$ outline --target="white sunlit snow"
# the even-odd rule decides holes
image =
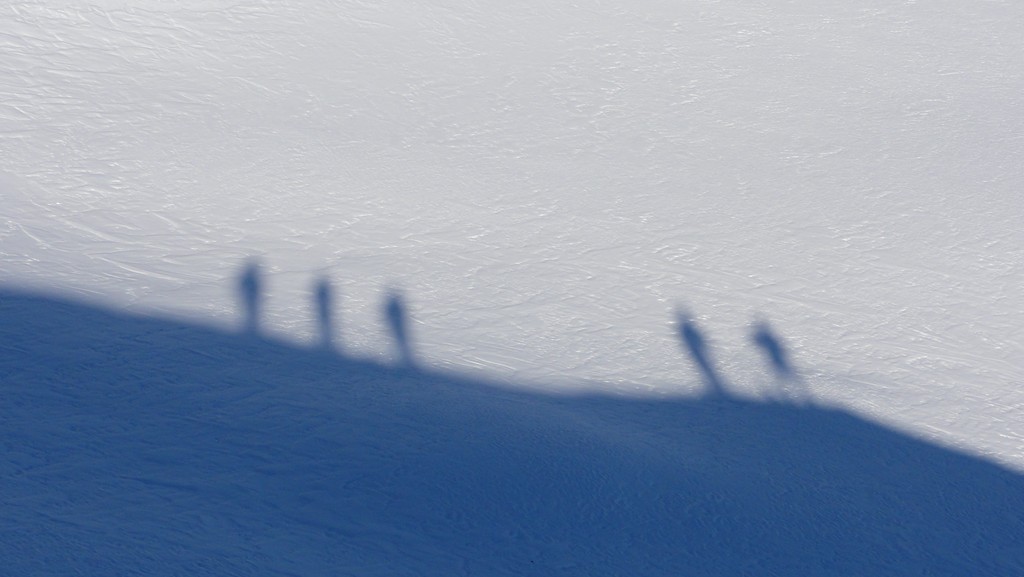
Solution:
[[[680,574],[671,538],[706,534],[701,515],[735,538],[700,543],[723,554],[687,559],[692,574],[903,574],[929,570],[1012,575],[1024,570],[1024,549],[1007,546],[981,560],[948,544],[945,565],[930,566],[929,542],[913,538],[942,506],[925,504],[891,552],[791,560],[806,535],[767,537],[748,528],[805,522],[811,548],[843,542],[817,501],[757,505],[795,488],[866,489],[847,514],[905,477],[879,465],[867,440],[846,463],[798,435],[882,440],[893,448],[885,463],[909,461],[910,476],[945,475],[946,452],[966,460],[959,503],[984,498],[970,488],[971,471],[1005,489],[949,527],[1024,537],[1021,509],[990,522],[986,512],[1018,504],[1024,462],[1024,6],[1011,2],[724,3],[642,1],[619,6],[604,3],[316,2],[17,2],[0,6],[0,261],[5,437],[0,472],[2,562],[36,575],[80,573],[83,551],[99,573],[363,575]],[[780,380],[751,335],[759,320],[775,331],[799,376],[792,381],[820,410],[780,401]],[[594,525],[578,533],[558,521],[580,511],[547,509],[578,474],[580,502],[599,494],[639,513],[581,515]],[[267,342],[236,335],[243,322],[238,286],[246,262],[260,266]],[[388,294],[403,295],[409,314],[409,343],[422,371],[384,369],[400,361],[381,310]],[[710,365],[732,402],[702,401],[709,380],[677,332],[677,313],[691,316],[707,341]],[[333,284],[338,358],[318,354],[314,286],[323,278]],[[610,523],[658,532],[661,511],[694,514],[696,528],[665,529],[664,542],[594,532]],[[537,526],[485,513],[496,493]],[[745,474],[767,475],[780,492],[765,494],[736,485]],[[948,486],[910,486],[879,511],[914,503],[911,487],[948,496]],[[332,370],[382,391],[335,392]],[[351,479],[317,459],[325,451],[351,457]],[[701,505],[672,504],[680,489],[716,494]],[[889,521],[848,529],[884,541]],[[110,486],[80,480],[116,468]],[[908,561],[904,567],[870,565],[888,554]],[[518,479],[512,466],[533,463],[541,472]],[[891,433],[853,435],[871,422]],[[394,505],[409,523],[380,515]],[[769,554],[743,540],[774,542]],[[452,461],[470,473],[448,477]],[[712,445],[679,440],[691,432]],[[409,393],[428,383],[441,393]],[[110,391],[89,397],[90,382]],[[782,464],[809,463],[787,474]]]

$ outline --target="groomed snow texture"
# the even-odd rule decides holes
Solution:
[[[1024,4],[1017,2],[750,2],[639,0],[635,2],[113,1],[9,1],[0,8],[0,575],[270,575],[331,576],[1024,575]]]

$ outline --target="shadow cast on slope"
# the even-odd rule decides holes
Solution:
[[[4,289],[0,291],[0,496],[0,562],[11,574],[230,575],[648,575],[1024,575],[1024,477],[989,462],[927,443],[838,410],[722,398],[649,400],[596,395],[566,397],[511,390],[406,366],[388,367],[346,358],[321,348],[307,349],[173,321],[131,316],[71,301]]]

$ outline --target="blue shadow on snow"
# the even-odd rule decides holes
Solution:
[[[391,367],[344,357],[328,347],[301,348],[259,337],[259,273],[252,267],[239,285],[248,320],[241,334],[176,321],[135,316],[74,301],[0,288],[0,563],[10,575],[127,574],[166,575],[599,576],[760,575],[1024,575],[1024,477],[988,461],[919,440],[840,410],[782,402],[749,402],[718,394],[696,399],[651,400],[602,395],[561,396],[507,388],[423,369],[413,364],[402,301],[394,295],[384,313],[401,340],[402,365]],[[699,331],[683,319],[679,331],[705,378],[719,386]],[[775,350],[775,369],[792,370],[765,326],[760,345]],[[330,327],[329,285],[320,285],[319,322]]]

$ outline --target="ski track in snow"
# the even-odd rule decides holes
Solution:
[[[515,382],[661,396],[693,393],[694,372],[672,331],[674,309],[688,309],[710,338],[718,368],[736,393],[758,398],[768,369],[749,340],[752,321],[761,313],[779,330],[814,397],[855,410],[918,435],[1024,469],[1024,328],[1022,202],[1024,135],[1024,8],[1014,3],[923,5],[797,3],[782,7],[652,1],[625,8],[586,3],[573,7],[343,3],[145,3],[125,10],[119,3],[7,3],[0,10],[0,129],[3,172],[0,272],[6,284],[62,290],[131,309],[236,323],[234,281],[247,257],[260,256],[268,282],[267,321],[275,333],[302,342],[312,339],[310,288],[320,275],[332,279],[339,295],[339,339],[352,354],[378,359],[390,356],[378,307],[388,287],[402,290],[412,304],[416,352],[431,366]]]

